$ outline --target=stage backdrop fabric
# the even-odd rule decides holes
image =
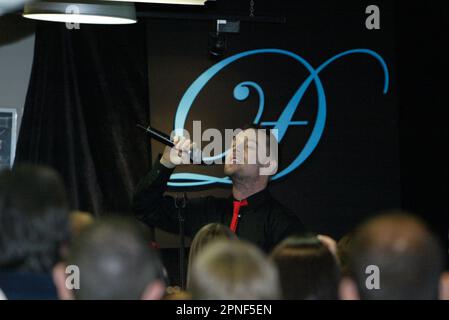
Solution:
[[[65,180],[73,209],[85,210],[97,215],[112,213],[132,214],[130,204],[134,188],[142,174],[149,167],[150,147],[147,139],[136,127],[136,123],[145,123],[149,120],[145,43],[145,29],[143,24],[128,26],[93,26],[81,25],[81,29],[67,29],[64,23],[37,23],[34,63],[20,133],[15,164],[27,162],[51,166],[59,172]]]

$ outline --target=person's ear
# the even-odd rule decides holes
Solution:
[[[72,293],[66,286],[66,276],[67,276],[65,272],[66,268],[65,264],[60,262],[53,267],[52,274],[53,282],[56,288],[58,297],[61,300],[72,300],[75,298],[74,297]]]
[[[165,285],[159,280],[157,280],[147,285],[142,295],[141,299],[144,300],[161,300],[165,294]]]
[[[339,296],[341,300],[360,300],[360,298],[356,284],[353,280],[348,277],[344,277],[341,281],[339,287]]]
[[[325,235],[318,235],[317,237],[322,244],[329,250],[336,259],[338,259],[337,248],[337,243],[334,239],[329,236]]]
[[[443,272],[440,278],[439,293],[439,299],[442,300],[449,300],[449,272],[445,271],[447,272]]]

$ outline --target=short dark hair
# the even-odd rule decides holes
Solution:
[[[383,214],[370,220],[357,229],[350,247],[351,251],[349,257],[349,274],[356,282],[361,299],[401,299],[420,300],[437,299],[439,291],[439,281],[443,268],[443,252],[439,242],[420,219],[404,212],[392,212]],[[367,267],[372,265],[377,266],[379,271],[380,289],[368,289],[366,285],[368,274],[366,274]]]
[[[338,263],[333,255],[321,241],[314,235],[306,235],[304,236],[293,236],[286,239],[277,246],[271,254],[271,257],[279,269],[282,290],[284,299],[309,300],[338,300],[339,268]]]
[[[30,272],[50,272],[52,268],[59,260],[61,247],[69,238],[68,218],[69,212],[64,186],[60,177],[54,170],[42,166],[26,165],[19,165],[13,170],[5,170],[0,173],[0,270],[5,271]]]
[[[341,275],[343,277],[349,275],[349,270],[348,272],[351,247],[355,231],[353,230],[346,234],[338,241],[337,246],[337,252],[338,260],[340,265]]]
[[[151,248],[149,238],[143,227],[135,221],[126,219],[122,217],[110,217],[102,219],[85,229],[74,241],[69,251],[67,264],[78,266],[80,273],[80,288],[74,291],[74,298],[84,300],[120,300],[129,299],[134,300],[141,299],[146,287],[157,280],[163,281],[163,266],[156,252]]]

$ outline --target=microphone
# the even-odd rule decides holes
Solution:
[[[151,126],[145,127],[139,124],[136,126],[142,129],[148,133],[155,139],[167,146],[173,147],[175,146],[173,142],[171,140],[169,136],[162,132],[150,127]]]
[[[137,127],[144,130],[146,132],[153,138],[158,141],[165,145],[170,147],[172,148],[176,145],[171,141],[170,137],[166,134],[149,126],[146,127],[139,124],[137,124]],[[189,151],[190,157],[190,159],[193,163],[202,165],[206,165],[203,161],[201,157],[200,159],[200,163],[195,163],[193,153],[192,151]]]

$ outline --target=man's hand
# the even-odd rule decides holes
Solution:
[[[159,162],[166,167],[171,169],[181,164],[187,164],[191,163],[190,156],[191,150],[193,150],[194,144],[190,141],[191,140],[181,136],[175,136],[173,140],[174,146],[173,148],[168,146],[166,147],[162,156]]]

